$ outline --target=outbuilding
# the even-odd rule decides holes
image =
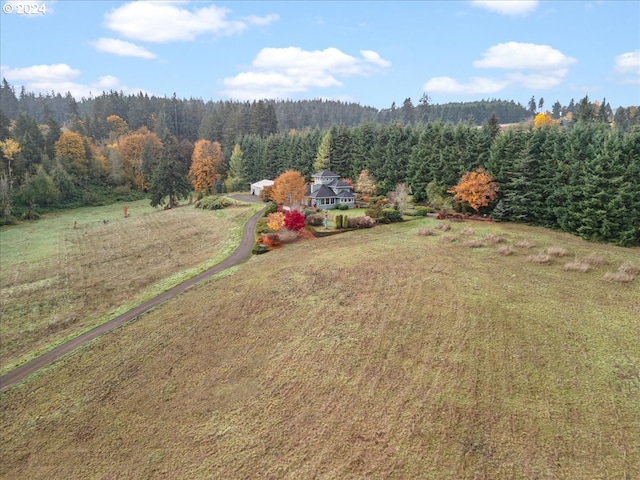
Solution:
[[[272,186],[274,185],[274,181],[273,180],[263,179],[250,185],[251,189],[251,194],[259,196],[263,188],[268,186]]]

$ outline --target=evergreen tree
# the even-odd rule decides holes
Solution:
[[[494,112],[484,125],[492,141],[501,131],[501,127],[498,119]]]
[[[330,157],[331,151],[331,131],[327,131],[323,135],[317,151],[316,158],[314,164],[314,171],[319,172],[323,170],[327,170],[331,168],[331,161]]]
[[[168,197],[168,208],[172,208],[176,205],[176,201],[183,198],[188,198],[191,192],[191,185],[187,178],[187,172],[183,164],[178,157],[178,143],[176,138],[169,134],[165,134],[162,141],[163,146],[160,161],[152,177],[149,192],[152,207],[165,205],[165,198]]]

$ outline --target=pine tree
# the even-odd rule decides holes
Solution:
[[[176,205],[176,201],[183,198],[188,198],[191,192],[191,185],[186,176],[186,170],[178,157],[178,143],[175,137],[167,133],[162,140],[162,150],[160,162],[153,174],[149,191],[151,207],[165,205],[165,199],[168,195],[168,208],[172,208]]]

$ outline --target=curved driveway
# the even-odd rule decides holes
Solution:
[[[182,293],[191,287],[217,273],[246,261],[250,255],[254,242],[254,232],[256,224],[262,214],[262,210],[251,217],[244,227],[241,242],[235,251],[223,261],[148,301],[97,327],[37,357],[0,377],[0,391],[3,391],[45,366],[49,365],[74,350],[87,344],[99,336],[112,330],[132,320],[153,308]],[[256,197],[245,196],[236,198],[245,201],[255,201]]]

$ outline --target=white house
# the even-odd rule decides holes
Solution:
[[[251,194],[253,195],[257,195],[259,196],[263,188],[268,186],[272,186],[274,185],[274,181],[265,179],[260,181],[253,183],[250,185],[251,189]]]
[[[307,188],[305,199],[307,205],[326,210],[335,208],[338,204],[346,205],[350,208],[354,208],[356,195],[351,190],[351,186],[348,184],[339,180],[340,176],[328,170],[324,170],[313,175],[313,182]]]

